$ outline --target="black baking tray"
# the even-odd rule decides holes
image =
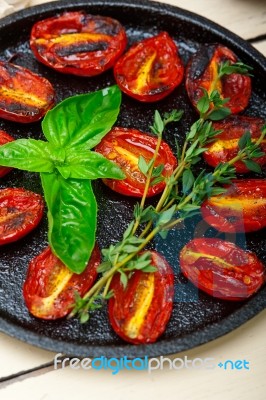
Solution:
[[[266,262],[265,229],[254,234],[242,235],[220,235],[205,224],[198,216],[186,222],[180,229],[170,232],[166,240],[156,239],[152,246],[165,256],[175,271],[175,300],[173,313],[166,331],[156,343],[148,345],[133,345],[123,342],[112,330],[108,322],[106,309],[94,313],[89,323],[81,326],[76,319],[69,320],[43,321],[35,318],[29,314],[23,300],[22,288],[29,261],[47,246],[47,222],[46,217],[35,231],[16,243],[0,247],[0,330],[12,336],[42,348],[71,355],[81,356],[132,357],[155,356],[175,353],[205,343],[233,330],[263,310],[266,304],[266,288],[264,287],[249,300],[241,302],[228,302],[215,299],[199,291],[184,278],[179,269],[178,256],[180,250],[192,237],[207,236],[215,236],[233,241],[241,247],[255,252],[264,263]],[[248,43],[220,26],[200,16],[172,6],[148,1],[94,1],[65,1],[45,4],[27,9],[0,20],[0,60],[6,60],[13,56],[13,63],[24,66],[49,79],[55,88],[57,102],[72,95],[94,91],[115,83],[112,70],[94,78],[86,78],[60,74],[37,62],[34,58],[29,46],[29,36],[32,25],[37,21],[67,10],[84,10],[89,13],[113,17],[117,19],[125,26],[130,44],[164,30],[172,36],[179,47],[180,54],[185,64],[202,43],[210,43],[219,42],[231,48],[241,60],[254,68],[253,87],[252,97],[246,115],[266,117],[266,92],[265,87],[266,59]],[[158,109],[162,113],[177,108],[185,111],[182,121],[176,125],[169,126],[164,139],[174,148],[176,138],[181,144],[186,132],[197,116],[189,102],[183,82],[169,97],[155,104],[143,104],[123,95],[121,111],[117,125],[136,128],[146,132],[153,121],[154,110]],[[99,207],[97,239],[101,248],[106,247],[120,238],[124,229],[131,218],[135,200],[116,194],[104,186],[101,181],[95,181],[94,188]],[[42,193],[38,174],[14,170],[0,181],[0,187],[24,187],[35,192]],[[43,139],[40,123],[26,125],[0,120],[0,129],[4,129],[16,138],[30,137]],[[206,168],[203,163],[197,168]]]

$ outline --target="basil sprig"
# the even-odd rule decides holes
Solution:
[[[43,190],[48,209],[48,239],[53,251],[70,270],[76,273],[81,273],[85,268],[89,259],[95,243],[95,236],[97,220],[97,203],[92,189],[90,180],[100,178],[124,179],[124,175],[118,166],[101,155],[90,150],[96,146],[115,123],[120,109],[121,99],[121,92],[116,85],[93,93],[74,96],[63,101],[47,113],[42,123],[43,132],[48,142],[31,139],[19,139],[0,146],[0,165],[40,173]]]

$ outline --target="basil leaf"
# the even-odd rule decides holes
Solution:
[[[72,271],[79,274],[85,269],[88,262],[95,243],[95,238],[97,214],[97,204],[92,189],[90,180],[80,180],[70,179],[66,180],[60,175],[56,173],[41,173],[41,177],[44,194],[48,209],[48,219],[49,225],[48,238],[52,249],[59,259]]]
[[[54,165],[51,159],[51,153],[49,144],[40,140],[28,139],[18,139],[18,140],[10,142],[0,146],[0,165],[3,166],[12,167],[33,172],[52,172],[54,169]]]
[[[66,153],[66,160],[65,165],[58,166],[57,168],[63,177],[67,178],[84,179],[112,178],[113,179],[124,179],[125,175],[119,167],[113,162],[105,158],[105,157],[98,153],[87,150],[86,151],[82,151],[74,147],[75,148],[68,149]]]
[[[94,147],[100,142],[102,138],[111,128],[115,122],[119,112],[121,100],[121,91],[116,85],[91,93],[74,96],[64,100],[46,114],[42,123],[43,132],[47,139],[53,146],[60,147],[74,146],[79,144],[86,143],[88,150]]]

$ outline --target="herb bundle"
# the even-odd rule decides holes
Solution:
[[[83,298],[77,296],[75,305],[69,317],[78,315],[82,323],[88,321],[90,312],[101,307],[102,303],[113,295],[110,286],[113,276],[119,272],[122,284],[125,288],[134,270],[141,270],[145,272],[153,272],[157,269],[151,265],[150,252],[140,253],[152,240],[158,234],[166,238],[168,231],[186,219],[198,214],[201,204],[207,197],[222,194],[225,190],[221,185],[228,184],[236,177],[234,163],[241,160],[254,171],[260,171],[260,167],[253,159],[262,156],[260,145],[266,134],[266,125],[262,130],[260,138],[251,142],[250,133],[246,132],[238,143],[239,149],[237,156],[228,162],[220,164],[211,172],[203,171],[196,177],[193,171],[194,167],[201,159],[201,155],[206,149],[206,145],[214,140],[220,132],[213,128],[212,122],[225,118],[231,112],[224,106],[229,99],[220,99],[219,91],[215,90],[209,94],[206,90],[197,104],[197,108],[200,114],[199,118],[191,127],[187,134],[182,148],[177,147],[178,165],[171,177],[166,178],[161,175],[163,165],[154,166],[164,131],[168,123],[178,121],[182,116],[182,111],[174,111],[161,117],[158,111],[155,112],[155,117],[151,132],[157,137],[158,145],[152,159],[148,162],[140,156],[139,161],[139,168],[146,177],[146,185],[141,202],[136,204],[133,215],[133,219],[124,233],[121,241],[102,251],[104,259],[97,271],[103,275],[87,293]],[[149,187],[161,180],[165,180],[165,188],[161,195],[156,206],[146,206],[146,195]]]

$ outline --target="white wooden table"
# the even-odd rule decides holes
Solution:
[[[165,398],[200,400],[206,399],[223,400],[246,399],[264,400],[266,389],[266,310],[234,331],[218,339],[189,351],[169,357],[172,359],[188,357],[189,359],[210,357],[216,360],[239,359],[249,360],[250,370],[225,370],[219,369],[205,370],[186,369],[174,370],[158,370],[149,375],[146,371],[128,371],[124,370],[113,376],[110,371],[82,370],[63,369],[54,370],[52,365],[55,354],[23,343],[0,333],[0,378],[7,377],[5,381],[0,384],[1,391],[0,396],[3,400],[23,399],[46,400],[55,399],[88,398],[124,400],[151,398],[155,400]],[[266,56],[266,0],[166,0],[166,2],[197,13],[211,19],[249,41]],[[25,3],[32,5],[47,2],[42,0],[25,1]]]

